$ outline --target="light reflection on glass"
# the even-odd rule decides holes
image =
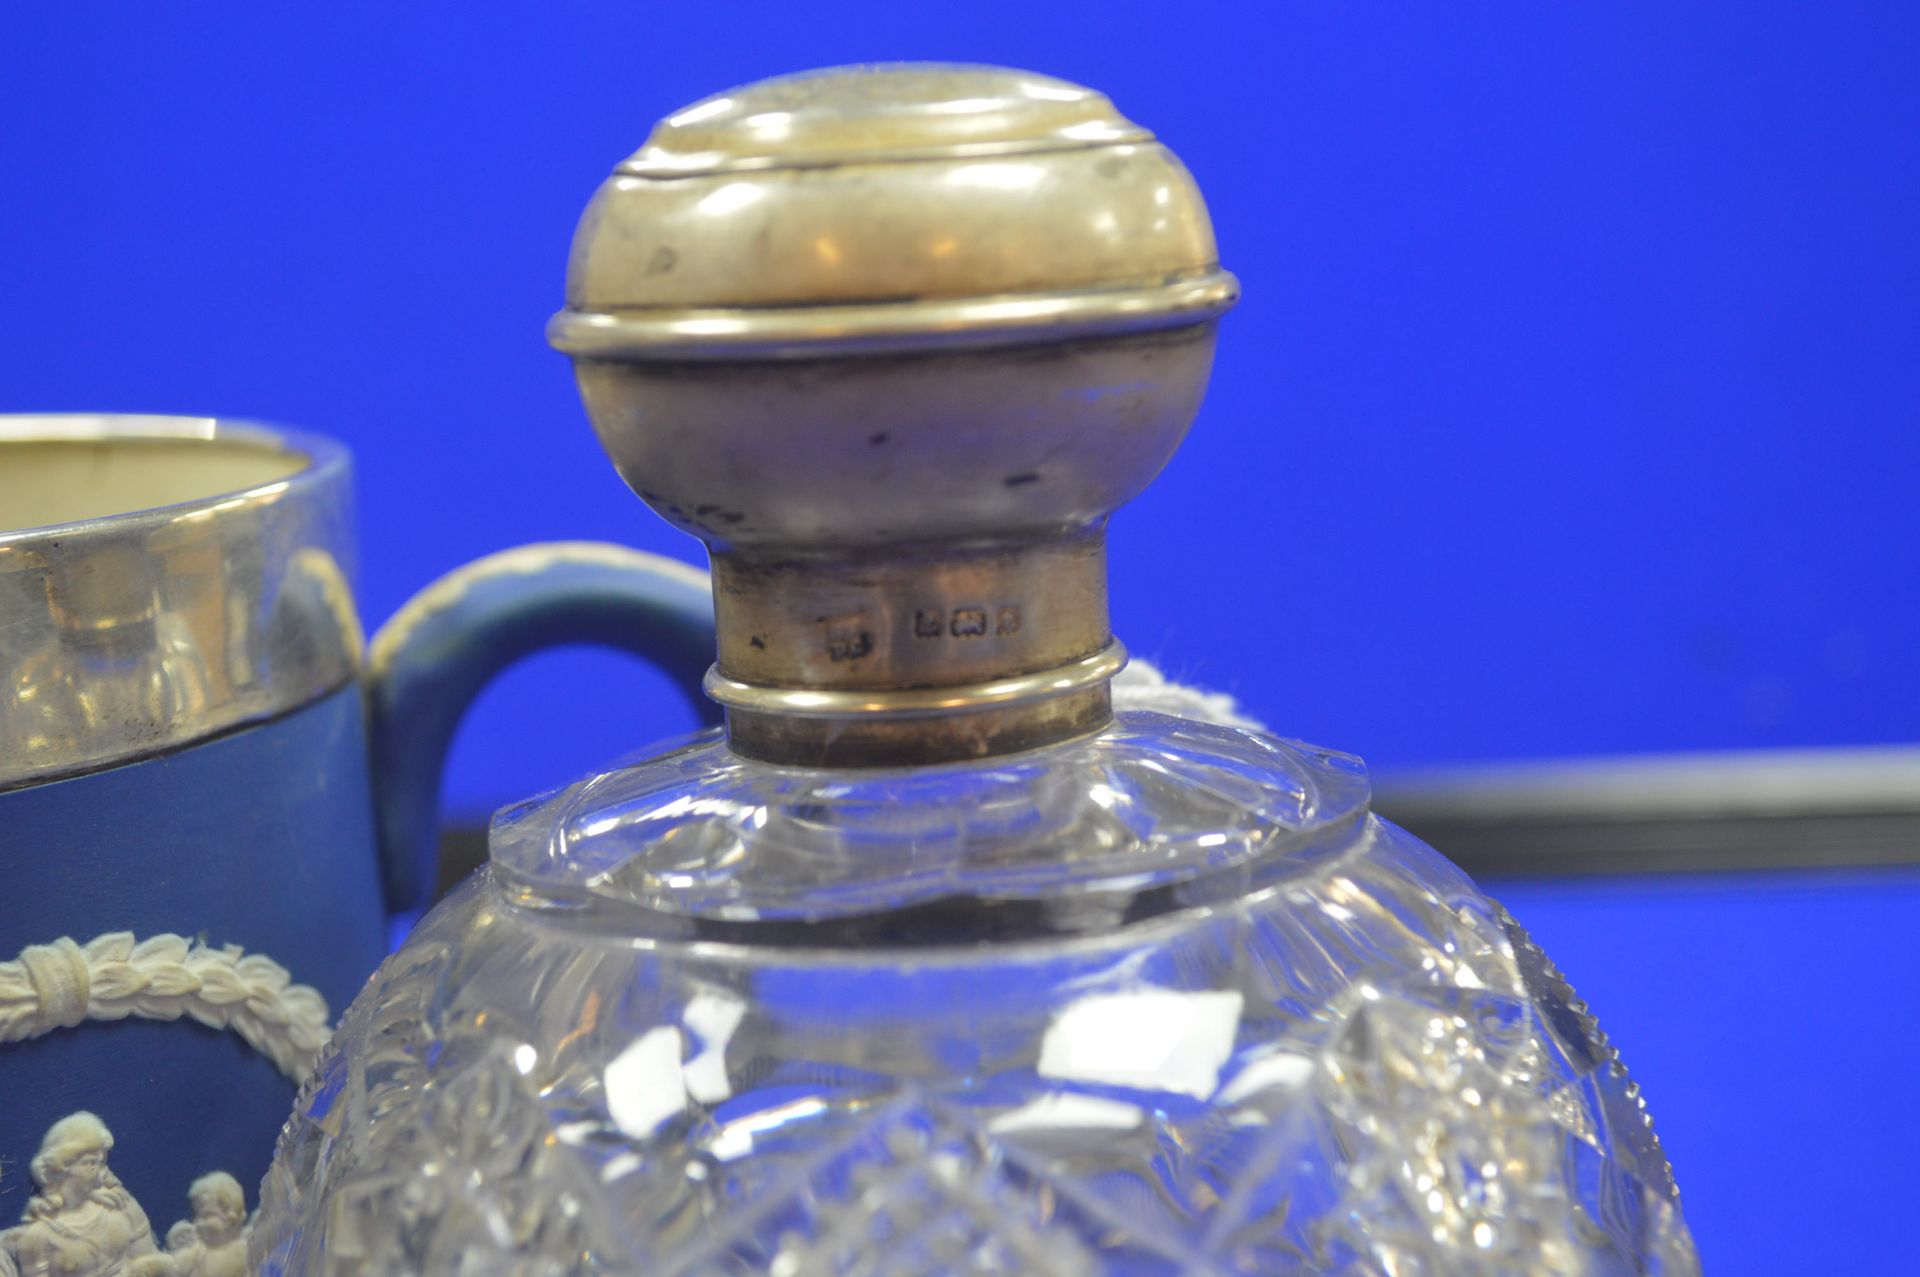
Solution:
[[[1094,1130],[1126,1130],[1141,1125],[1146,1119],[1146,1112],[1136,1105],[1100,1097],[1065,1093],[1056,1093],[1043,1096],[994,1118],[987,1128],[997,1134],[1031,1131]]]
[[[1036,1072],[1045,1077],[1147,1090],[1163,1090],[1204,1098],[1215,1090],[1220,1070],[1232,1051],[1245,997],[1238,991],[1185,992],[1152,988],[1135,991],[1089,995],[1064,1007],[1050,1024],[1043,1039]]]
[[[604,1067],[603,1082],[609,1114],[615,1125],[630,1138],[643,1140],[651,1137],[660,1127],[686,1107],[688,1096],[681,1068],[681,1033],[675,1026],[661,1026],[644,1033]]]
[[[693,1099],[710,1104],[726,1100],[733,1094],[726,1067],[725,1055],[728,1043],[746,1013],[746,1005],[736,997],[725,993],[699,993],[690,1000],[683,1017],[684,1024],[700,1044],[700,1050],[683,1065],[682,1074],[687,1092]]]
[[[821,1099],[809,1097],[731,1121],[723,1126],[707,1145],[706,1150],[711,1157],[723,1161],[732,1160],[752,1152],[756,1136],[771,1133],[785,1126],[821,1116],[828,1111],[828,1105]]]

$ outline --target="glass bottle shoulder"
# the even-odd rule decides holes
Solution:
[[[1052,747],[983,761],[906,769],[816,770],[761,763],[732,753],[716,731],[690,737],[655,755],[500,811],[491,828],[494,881],[523,905],[581,911],[625,932],[722,940],[938,945],[988,934],[1005,939],[1094,933],[1168,912],[1230,900],[1304,873],[1353,847],[1367,821],[1368,785],[1359,760],[1254,732],[1133,710],[1099,733]]]

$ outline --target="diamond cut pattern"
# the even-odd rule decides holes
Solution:
[[[515,1022],[488,1001],[487,989],[528,978],[529,953],[556,940],[482,884],[467,889],[439,931],[492,936],[494,949],[444,952],[388,972],[353,1009],[284,1136],[255,1241],[265,1274],[776,1274],[780,1277],[933,1277],[937,1274],[1285,1274],[1698,1272],[1693,1251],[1637,1094],[1584,1007],[1509,919],[1416,844],[1379,825],[1367,846],[1266,897],[1036,959],[919,979],[908,965],[875,982],[857,966],[779,966],[777,954],[569,949],[563,976],[542,976],[538,1021]],[[1240,1006],[1226,1063],[1170,1062],[1161,1087],[1139,1036],[1077,1044],[1080,1076],[1042,1076],[1042,1039],[1065,1024],[1125,1032],[1124,1016],[1071,1017],[1067,1009],[1136,992],[1152,1007],[1185,990],[1202,1009]],[[744,1007],[686,1038],[681,1108],[645,1131],[623,1131],[613,1117],[608,1062],[718,989]],[[1127,1067],[1099,1067],[1101,1051],[1125,1049]]]

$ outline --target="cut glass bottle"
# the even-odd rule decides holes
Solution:
[[[1218,269],[1204,208],[1179,162],[1094,93],[1042,77],[979,68],[907,67],[796,76],[734,91],[674,115],[600,193],[575,246],[568,307],[549,332],[574,358],[601,438],[641,497],[710,544],[721,656],[708,682],[729,723],[497,814],[486,868],[432,911],[349,1010],[285,1130],[252,1242],[266,1274],[1478,1274],[1690,1274],[1698,1269],[1670,1173],[1637,1092],[1587,1008],[1512,919],[1437,853],[1372,814],[1359,762],[1240,726],[1113,704],[1109,681],[1126,658],[1105,626],[1103,524],[1168,458],[1196,408],[1233,280]]]

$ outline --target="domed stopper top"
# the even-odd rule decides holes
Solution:
[[[885,764],[1002,753],[1098,728],[1110,715],[1106,682],[1125,659],[1107,624],[1104,521],[1163,467],[1193,419],[1211,367],[1216,319],[1237,297],[1236,281],[1220,269],[1205,204],[1180,161],[1095,92],[1043,76],[993,68],[929,65],[838,69],[774,79],[710,98],[673,114],[599,189],[575,236],[564,309],[548,327],[553,344],[571,355],[595,429],[626,481],[655,509],[708,544],[713,558],[720,653],[708,690],[728,707],[729,737],[738,751],[788,763]]]
[[[1152,141],[1152,134],[1120,116],[1104,94],[1040,74],[1004,68],[943,64],[898,64],[818,70],[776,77],[704,99],[662,120],[643,148],[619,168],[621,172],[657,177],[784,167],[815,167],[843,163],[1031,153],[1111,143]]]
[[[773,79],[706,99],[669,116],[602,188],[579,228],[568,276],[567,307],[550,328],[555,344],[572,354],[668,359],[809,356],[834,348],[876,351],[1118,332],[1195,322],[1219,313],[1235,299],[1235,282],[1221,271],[1205,203],[1180,161],[1094,91],[1032,73],[985,67],[903,65],[818,71]]]

